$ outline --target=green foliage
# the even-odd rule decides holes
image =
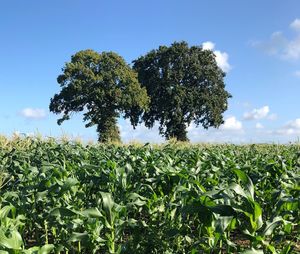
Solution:
[[[26,138],[9,141],[0,140],[0,168],[1,172],[0,205],[0,253],[124,253],[229,253],[245,253],[284,254],[299,253],[300,194],[299,177],[300,164],[299,145],[280,146],[272,145],[237,146],[233,145],[203,146],[192,146],[172,144],[157,147],[147,146],[127,146],[107,145],[85,146],[78,143],[47,141]]]
[[[122,114],[125,118],[129,118],[133,126],[136,126],[143,111],[147,109],[149,99],[145,89],[141,88],[137,78],[137,74],[126,63],[122,57],[112,52],[106,52],[98,53],[92,50],[85,50],[77,53],[71,57],[71,61],[65,64],[62,74],[58,76],[57,80],[61,87],[60,93],[55,95],[51,100],[49,108],[51,112],[58,114],[62,113],[63,117],[57,121],[59,125],[65,120],[70,119],[71,114],[75,112],[83,112],[84,118],[83,119],[87,122],[86,127],[97,125],[97,130],[100,142],[116,142],[120,141],[120,135],[117,123],[117,118]]]
[[[192,122],[205,128],[212,127],[219,127],[223,122],[222,114],[227,108],[227,99],[232,96],[225,89],[225,85],[223,79],[225,74],[217,65],[213,52],[209,50],[204,50],[198,46],[189,47],[186,42],[175,42],[170,47],[164,46],[160,46],[157,50],[153,50],[133,62],[134,64],[133,68],[138,72],[138,78],[142,86],[146,88],[147,92],[151,99],[150,108],[143,116],[146,126],[150,128],[154,125],[155,121],[159,121],[160,127],[160,133],[164,135],[167,139],[174,138],[180,141],[188,141],[186,128]]]

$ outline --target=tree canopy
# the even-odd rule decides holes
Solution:
[[[222,114],[227,108],[227,101],[231,96],[225,89],[224,79],[225,73],[218,66],[213,52],[209,50],[204,50],[199,46],[195,46],[189,47],[186,42],[175,42],[170,47],[162,46],[133,61],[133,69],[138,72],[138,79],[142,86],[147,89],[148,95],[151,99],[149,110],[143,114],[142,118],[148,128],[153,127],[154,123],[158,120],[160,134],[164,135],[167,139],[174,138],[181,141],[187,141],[187,126],[194,122],[198,127],[200,124],[206,129],[209,127],[218,127],[224,122]]]
[[[72,113],[83,112],[83,119],[86,123],[87,128],[96,124],[100,142],[109,142],[120,141],[120,134],[117,124],[117,120],[121,115],[130,119],[131,123],[134,127],[138,124],[142,112],[147,109],[149,101],[145,88],[141,88],[137,78],[137,75],[125,61],[122,57],[112,52],[105,52],[99,53],[92,50],[84,50],[77,53],[71,57],[71,61],[65,64],[62,74],[58,76],[57,81],[60,85],[61,89],[60,93],[56,94],[51,99],[49,108],[51,112],[58,114],[63,113],[62,117],[58,121],[58,125],[64,121],[70,119]]]

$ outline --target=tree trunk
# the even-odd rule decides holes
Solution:
[[[98,136],[99,134],[98,141],[104,143],[119,142],[117,143],[121,142],[120,132],[118,127],[117,124],[117,118],[115,117],[107,117],[105,120],[98,124],[97,128]]]
[[[188,142],[189,140],[187,136],[186,125],[184,123],[180,123],[175,126],[172,126],[172,130],[170,131],[169,132],[169,136],[168,134],[167,139],[175,138],[177,141]]]

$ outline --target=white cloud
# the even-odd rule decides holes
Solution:
[[[300,31],[300,19],[296,19],[290,24],[290,28],[291,28],[297,31]]]
[[[290,128],[299,129],[300,131],[300,118],[298,118],[294,120],[289,122],[286,126]]]
[[[36,108],[24,108],[20,113],[20,115],[28,119],[41,119],[46,117],[46,113],[44,109]]]
[[[294,120],[289,122],[281,128],[275,132],[278,134],[283,135],[300,135],[300,118],[298,118]]]
[[[244,117],[245,120],[254,120],[263,119],[267,117],[270,111],[269,106],[263,106],[262,108],[254,109],[250,112],[245,112],[243,117]]]
[[[237,117],[232,116],[225,119],[224,124],[220,126],[220,129],[225,130],[242,130],[243,126],[242,128],[242,122],[239,121],[235,118]]]
[[[294,72],[294,74],[296,77],[300,77],[300,70],[298,70]]]
[[[214,128],[212,127],[208,129],[207,130],[200,126],[198,127],[197,128],[195,124],[192,124],[187,128],[188,132],[188,136],[192,143],[193,142],[205,142],[222,143],[226,142],[226,143],[230,142],[231,143],[241,143],[246,142],[245,135],[245,134],[242,123],[235,118],[237,117],[232,116],[225,118],[224,124],[219,127],[221,128]]]
[[[300,36],[298,36],[298,37],[288,42],[287,46],[285,47],[283,51],[282,58],[289,60],[299,60],[300,58]]]
[[[229,60],[229,56],[226,52],[222,52],[218,50],[213,50],[215,49],[215,45],[213,42],[209,41],[202,43],[202,48],[205,50],[211,50],[215,54],[215,58],[218,66],[225,72],[229,72],[231,69],[232,68],[228,61]]]
[[[225,72],[227,72],[231,70],[231,66],[228,61],[229,57],[227,53],[226,52],[222,52],[217,50],[218,51],[214,51],[214,53],[216,56],[216,61],[219,67]]]
[[[271,55],[275,55],[282,59],[287,60],[299,60],[300,58],[300,32],[300,19],[296,19],[290,24],[290,28],[296,31],[297,31],[297,33],[294,37],[289,39],[284,36],[282,32],[278,31],[273,33],[268,41],[255,41],[250,44],[253,46],[262,49],[262,50]]]
[[[273,33],[272,33],[269,40],[267,41],[255,41],[251,42],[251,46],[261,49],[261,50],[270,55],[278,55],[281,50],[286,46],[288,42],[286,38],[283,36],[282,32],[278,31]]]
[[[273,120],[277,120],[278,117],[277,114],[273,113],[271,115],[270,113],[267,117],[267,119],[273,121]]]
[[[259,123],[256,123],[255,128],[258,129],[263,129],[264,127],[261,123],[257,122]]]
[[[207,41],[206,43],[205,41],[202,45],[202,48],[205,50],[213,50],[215,48],[215,44],[213,42],[209,41]]]
[[[126,143],[127,143],[131,141],[145,142],[160,143],[164,141],[164,137],[160,136],[159,133],[158,127],[156,124],[153,128],[149,129],[143,125],[138,125],[134,130],[129,120],[127,119],[119,122],[118,126],[119,126],[122,141]]]
[[[244,133],[242,123],[233,116],[226,118],[224,124],[218,129],[212,127],[207,130],[200,126],[198,127],[194,124],[189,125],[187,128],[189,138],[191,142],[236,142],[234,143],[246,142],[243,138]],[[129,120],[120,120],[118,125],[120,129],[122,141],[126,143],[133,141],[159,143],[165,142],[165,138],[159,135],[158,125],[156,125],[151,129],[146,128],[144,125],[140,125],[133,129],[131,125]]]

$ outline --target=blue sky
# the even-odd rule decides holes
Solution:
[[[177,0],[151,1],[132,0],[124,1],[69,0],[35,1],[31,0],[23,1],[12,0],[0,2],[0,124],[0,134],[11,135],[14,131],[28,134],[38,132],[46,136],[59,136],[66,134],[74,137],[78,136],[86,140],[94,140],[98,137],[94,128],[85,128],[80,114],[60,126],[56,124],[57,116],[48,112],[49,99],[60,90],[55,78],[60,74],[65,62],[69,61],[71,55],[80,50],[91,48],[97,51],[115,51],[124,57],[129,63],[139,56],[160,45],[169,45],[175,41],[185,40],[191,45],[202,45],[215,51],[219,65],[227,72],[226,88],[234,96],[229,102],[229,109],[224,114],[225,124],[219,129],[204,130],[191,125],[189,129],[189,138],[195,142],[282,142],[297,141],[300,136],[300,1],[296,0],[253,0],[249,1],[231,0],[226,1],[212,0],[208,1],[192,0],[181,1]],[[125,142],[134,140],[159,142],[163,140],[158,134],[157,128],[149,130],[142,126],[133,131],[128,122],[120,119],[119,123],[122,137]]]

